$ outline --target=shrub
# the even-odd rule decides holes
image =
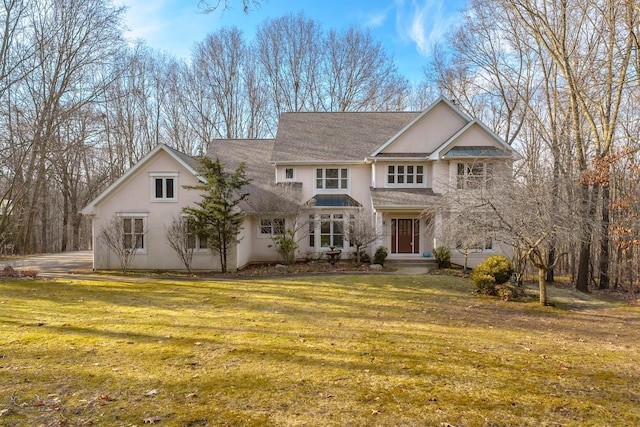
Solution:
[[[285,263],[290,265],[295,263],[296,259],[296,250],[298,249],[298,245],[294,238],[294,232],[291,230],[286,230],[285,234],[281,235],[277,235],[272,238],[276,248],[276,251],[282,258]]]
[[[379,247],[376,251],[374,255],[374,263],[377,264],[384,265],[384,262],[388,255],[388,250],[384,247]]]
[[[365,250],[361,250],[360,253],[360,262],[363,263],[368,263],[370,262],[370,258],[368,254],[367,254]],[[353,261],[357,262],[357,254],[358,253],[354,252],[352,254]]]
[[[451,268],[451,261],[450,263],[451,256],[451,252],[449,248],[445,246],[440,246],[434,250],[434,257],[437,263],[439,269],[446,268]]]
[[[491,295],[496,295],[497,293],[496,285],[499,285],[508,282],[514,271],[513,266],[509,259],[503,256],[491,256],[486,259],[474,269],[471,275],[471,279],[479,292]]]
[[[492,275],[480,272],[476,272],[475,269],[471,276],[471,278],[479,293],[489,295],[496,295],[496,284],[495,279]]]
[[[496,285],[497,295],[501,297],[504,301],[509,301],[518,299],[524,296],[524,289],[521,287],[511,283],[505,283],[500,285]]]

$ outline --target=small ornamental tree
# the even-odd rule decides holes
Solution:
[[[361,211],[356,214],[349,216],[349,221],[346,233],[346,239],[356,248],[355,256],[357,265],[361,265],[361,252],[369,245],[377,241],[381,237],[381,233],[377,229],[375,225],[371,222],[370,218]]]
[[[190,245],[189,232],[189,220],[184,217],[179,217],[174,219],[167,229],[167,241],[170,247],[176,252],[189,274],[192,272],[191,268],[194,250],[193,245]]]
[[[146,233],[142,219],[135,219],[123,217],[116,214],[111,219],[101,230],[100,236],[107,248],[113,252],[117,257],[123,274],[126,274],[136,255],[140,249],[144,248],[144,241]]]
[[[222,272],[227,272],[227,261],[233,246],[239,242],[238,234],[242,227],[244,216],[238,205],[249,195],[242,191],[244,186],[248,185],[251,181],[245,177],[245,163],[241,162],[233,172],[226,171],[223,163],[218,159],[213,160],[206,157],[200,157],[198,172],[203,182],[193,186],[187,186],[183,188],[202,191],[202,200],[196,203],[197,207],[189,207],[183,208],[183,212],[193,226],[193,233],[206,236],[212,252],[218,253]]]
[[[284,234],[272,236],[272,240],[274,243],[277,253],[281,256],[283,260],[286,264],[291,265],[296,262],[296,252],[299,246],[295,238],[295,233],[292,229],[287,229]]]

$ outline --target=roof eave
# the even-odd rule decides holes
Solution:
[[[164,151],[186,169],[200,180],[202,180],[195,170],[178,156],[169,147],[162,143],[155,147],[127,171],[119,178],[109,186],[80,211],[84,215],[96,215],[97,211],[96,208],[99,203],[105,199],[116,189],[134,174],[148,161],[160,151]]]

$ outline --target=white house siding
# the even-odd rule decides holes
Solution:
[[[96,205],[95,215],[92,217],[94,234],[94,269],[120,269],[119,258],[99,241],[102,229],[109,224],[114,215],[130,214],[146,214],[145,251],[136,255],[130,269],[154,270],[159,269],[185,269],[175,252],[167,243],[166,232],[168,226],[180,213],[184,206],[194,205],[201,198],[197,191],[184,189],[183,185],[193,185],[197,183],[196,177],[163,151],[159,151],[156,155],[148,160],[146,166],[140,168],[130,176],[114,191]],[[155,173],[177,173],[175,187],[176,201],[152,201],[151,175]],[[219,270],[218,258],[208,253],[194,253],[192,268],[196,270]]]
[[[442,144],[467,124],[467,120],[449,108],[446,104],[442,103],[440,108],[435,108],[430,111],[391,144],[382,151],[384,153],[430,153],[434,151]]]

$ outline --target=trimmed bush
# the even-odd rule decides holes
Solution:
[[[497,295],[497,290],[496,286],[508,282],[514,271],[513,266],[510,260],[503,256],[496,255],[489,257],[474,269],[471,275],[471,279],[474,284],[480,293],[491,295]]]
[[[500,285],[496,285],[496,291],[498,296],[505,301],[509,301],[516,300],[524,296],[524,289],[514,284],[509,283],[505,283]]]
[[[433,253],[439,269],[446,268],[451,268],[451,261],[450,263],[451,256],[451,252],[449,248],[445,246],[441,246],[436,248]]]
[[[376,251],[374,255],[374,263],[377,264],[384,265],[384,262],[388,255],[388,250],[384,247],[379,247]]]

